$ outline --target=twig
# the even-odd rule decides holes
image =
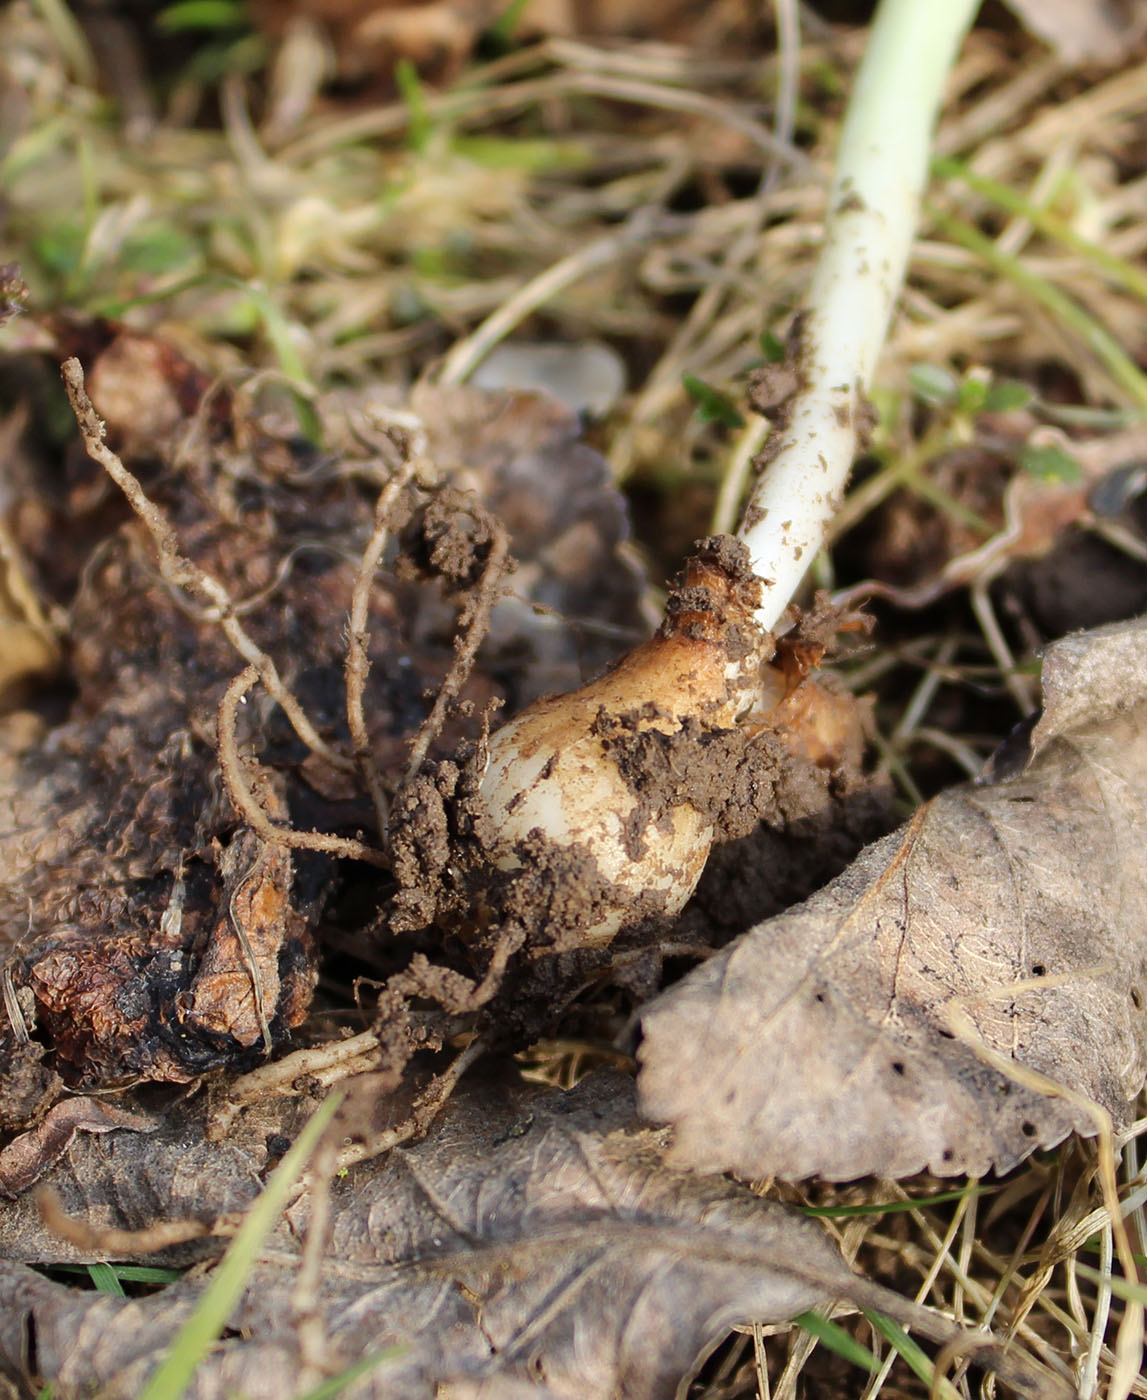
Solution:
[[[487,560],[478,584],[469,597],[460,622],[461,632],[455,640],[456,655],[449,672],[441,684],[431,711],[414,739],[404,781],[409,782],[416,774],[443,725],[449,705],[454,701],[468,678],[480,646],[487,632],[491,610],[497,598],[498,586],[505,571],[509,553],[509,538],[504,528],[494,517],[488,517],[492,536]]]
[[[384,852],[359,840],[316,831],[301,831],[274,823],[261,806],[246,776],[236,737],[236,723],[238,706],[261,677],[258,667],[250,664],[229,684],[219,705],[217,739],[220,768],[228,794],[238,814],[261,837],[272,844],[327,853],[341,858],[359,860],[388,870],[389,862]]]
[[[161,575],[170,587],[193,594],[208,603],[207,621],[215,621],[240,656],[253,667],[270,695],[280,705],[302,743],[341,772],[356,772],[356,763],[323,740],[279,674],[271,658],[257,644],[238,621],[230,595],[222,583],[181,554],[177,534],[162,510],[148,497],[139,481],[105,442],[106,430],[86,391],[82,366],[77,358],[69,358],[61,368],[64,384],[88,455],[107,472],[120,489],[148,531],[155,546]]]
[[[389,537],[392,513],[398,497],[414,476],[420,464],[416,456],[411,452],[383,487],[376,502],[373,529],[356,571],[350,607],[345,672],[346,714],[356,762],[375,808],[379,840],[385,845],[388,831],[389,805],[378,766],[375,761],[363,710],[363,696],[370,667],[367,625],[371,586]]]

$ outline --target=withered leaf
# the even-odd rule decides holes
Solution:
[[[1049,45],[1063,62],[1070,65],[1096,63],[1114,66],[1120,62],[1142,35],[1147,24],[1147,18],[1132,0],[1007,0],[1007,4],[1028,30]]]
[[[0,1197],[16,1197],[25,1191],[59,1160],[78,1132],[104,1134],[119,1130],[148,1133],[158,1128],[157,1120],[87,1097],[73,1097],[55,1104],[36,1127],[12,1139],[0,1152]]]
[[[331,1370],[393,1345],[400,1348],[356,1394],[398,1397],[442,1395],[670,1397],[695,1360],[736,1321],[787,1318],[856,1284],[821,1225],[734,1184],[667,1169],[660,1158],[664,1134],[635,1124],[631,1081],[611,1074],[593,1077],[567,1092],[509,1082],[481,1082],[454,1098],[423,1142],[356,1167],[332,1184],[332,1223],[317,1300]],[[35,1388],[50,1380],[56,1400],[100,1390],[107,1396],[134,1396],[162,1348],[186,1318],[204,1282],[189,1278],[153,1297],[119,1301],[54,1285],[19,1263],[0,1268],[0,1370]],[[267,1117],[244,1123],[225,1146],[204,1143],[201,1111],[193,1107],[146,1141],[119,1133],[95,1152],[83,1143],[47,1178],[67,1210],[103,1225],[131,1229],[165,1214],[233,1209],[254,1194],[266,1157]],[[303,1196],[278,1227],[230,1324],[236,1334],[215,1347],[190,1392],[201,1399],[237,1394],[274,1400],[294,1394],[300,1356],[292,1291],[310,1202]],[[28,1204],[0,1205],[0,1217],[28,1219]],[[5,1230],[4,1252],[11,1253],[23,1231]],[[31,1326],[37,1340],[34,1360],[24,1350]],[[76,1257],[76,1250],[56,1245],[56,1257]]]
[[[1081,1101],[1050,1092],[1035,1074],[1099,1105],[1123,1125],[1147,1070],[1147,620],[1140,619],[1068,638],[1048,649],[1043,676],[1045,708],[1037,724],[1000,751],[991,781],[956,788],[926,804],[906,827],[868,848],[845,873],[805,903],[755,928],[654,1002],[645,1014],[640,1085],[643,1112],[675,1127],[674,1160],[705,1170],[847,1179],[870,1173],[901,1177],[926,1168],[941,1175],[1006,1170],[1036,1148],[1053,1146],[1071,1131],[1094,1132],[1096,1118]]]

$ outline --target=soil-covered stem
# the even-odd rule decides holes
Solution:
[[[924,4],[917,0],[881,0],[854,86],[840,139],[822,249],[810,288],[801,328],[798,367],[801,382],[771,464],[752,493],[739,533],[750,550],[754,571],[767,582],[757,617],[763,629],[774,627],[823,541],[849,473],[865,411],[865,394],[885,339],[892,307],[902,285],[928,171],[933,131],[948,74],[979,0]]]

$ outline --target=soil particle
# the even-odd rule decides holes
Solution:
[[[482,575],[494,537],[491,519],[470,494],[448,488],[438,493],[414,518],[404,537],[403,564],[417,575],[439,577],[453,591],[463,591],[476,587]]]

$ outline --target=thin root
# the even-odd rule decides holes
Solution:
[[[213,1113],[207,1128],[207,1139],[217,1141],[225,1137],[246,1106],[268,1095],[286,1096],[295,1094],[300,1080],[319,1080],[330,1083],[374,1066],[381,1043],[375,1032],[368,1031],[347,1039],[298,1050],[275,1062],[264,1065],[235,1080],[231,1086],[226,1101]]]
[[[347,1145],[338,1155],[335,1169],[340,1171],[358,1163],[369,1160],[426,1131],[448,1100],[463,1075],[488,1048],[488,1038],[478,1034],[456,1057],[449,1067],[431,1081],[415,1100],[407,1117],[402,1122],[364,1140]]]
[[[210,1236],[226,1236],[234,1233],[235,1224],[230,1215],[209,1223],[191,1219],[164,1221],[136,1230],[97,1227],[68,1215],[56,1194],[46,1187],[37,1193],[36,1201],[44,1226],[58,1237],[80,1250],[105,1259],[121,1258],[139,1254],[153,1253],[167,1248]]]
[[[237,812],[259,836],[270,843],[293,848],[319,851],[342,858],[359,860],[386,869],[390,865],[384,852],[358,840],[315,831],[301,831],[275,824],[260,805],[246,776],[236,737],[237,708],[261,676],[258,666],[249,665],[229,684],[219,705],[217,739],[220,768],[228,794]]]
[[[455,658],[447,675],[441,685],[430,713],[419,730],[413,743],[404,781],[408,782],[416,775],[444,724],[449,706],[457,697],[468,678],[480,646],[487,632],[492,609],[498,597],[500,583],[506,569],[509,555],[509,537],[500,522],[490,516],[488,522],[492,537],[487,561],[476,589],[468,600],[460,622],[461,632],[455,640]]]
[[[409,455],[383,487],[376,502],[373,529],[356,571],[351,600],[345,668],[346,713],[356,762],[375,808],[380,842],[386,843],[389,818],[389,805],[378,766],[374,758],[363,710],[363,697],[370,666],[367,648],[367,623],[371,585],[388,540],[395,502],[421,466],[418,458]]]
[[[253,668],[274,700],[280,705],[303,744],[341,772],[356,772],[356,763],[323,740],[279,674],[271,658],[257,644],[239,622],[231,597],[222,583],[181,554],[175,530],[161,509],[148,497],[139,481],[105,442],[106,429],[86,391],[82,366],[77,358],[69,358],[62,367],[63,381],[88,454],[117,484],[151,536],[156,549],[160,573],[170,587],[188,592],[209,604],[209,617],[215,621],[237,652]]]

